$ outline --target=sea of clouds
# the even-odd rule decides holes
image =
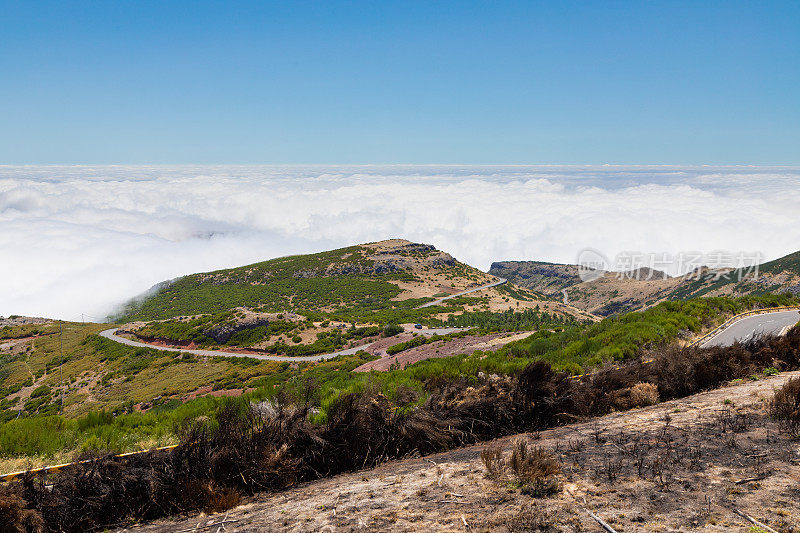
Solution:
[[[498,260],[534,260],[573,262],[582,248],[592,247],[611,257],[623,251],[667,253],[729,251],[763,254],[766,261],[800,249],[800,169],[769,167],[711,167],[517,166],[489,167],[439,166],[0,166],[0,315],[17,314],[74,319],[100,319],[124,301],[163,280],[186,274],[245,264],[284,255],[309,252],[395,237],[432,244],[461,260],[484,270]]]

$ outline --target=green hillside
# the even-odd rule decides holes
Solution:
[[[410,276],[403,272],[391,272],[379,275],[370,273],[371,261],[365,257],[361,247],[355,246],[313,254],[284,257],[241,267],[187,276],[163,285],[152,295],[140,300],[134,300],[125,307],[124,311],[114,318],[118,321],[163,319],[176,316],[225,311],[240,306],[250,307],[265,311],[332,308],[354,302],[362,302],[366,305],[384,303],[402,291],[387,280]],[[343,274],[329,274],[328,270],[335,265],[341,267],[340,271],[351,269],[353,273]]]
[[[775,260],[762,264],[759,269],[762,272],[772,274],[789,273],[800,276],[800,251],[798,251]]]
[[[466,284],[479,282],[484,274],[427,245],[421,245],[398,240],[354,246],[317,253],[284,257],[240,267],[190,275],[158,285],[152,294],[132,300],[113,319],[117,322],[164,319],[179,316],[223,312],[238,307],[246,307],[261,312],[299,312],[306,316],[318,318],[335,317],[364,318],[367,312],[396,309],[413,309],[430,298],[401,298],[400,282],[425,284],[434,274],[445,279]],[[439,291],[431,280],[430,296]]]

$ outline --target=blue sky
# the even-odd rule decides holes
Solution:
[[[220,2],[0,2],[0,163],[434,163],[501,164],[533,163],[800,164],[800,2],[614,2]]]

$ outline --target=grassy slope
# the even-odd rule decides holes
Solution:
[[[96,336],[98,332],[110,326],[101,324],[64,323],[63,389],[61,388],[62,376],[58,366],[60,355],[59,345],[60,339],[57,333],[29,341],[12,353],[4,352],[0,356],[0,393],[4,417],[17,416],[10,409],[24,404],[32,391],[39,387],[48,386],[51,394],[39,397],[48,400],[23,411],[25,415],[42,414],[56,414],[59,410],[62,389],[64,400],[64,412],[71,417],[80,416],[92,410],[101,408],[119,412],[129,411],[132,404],[151,401],[157,397],[182,396],[203,386],[211,386],[217,389],[236,388],[255,388],[275,379],[280,380],[289,364],[251,359],[215,357],[200,361],[192,357],[183,357],[175,353],[127,346]],[[49,331],[58,331],[58,324],[44,326]],[[353,356],[354,363],[363,364],[363,359]],[[14,401],[21,394],[24,398]]]
[[[10,354],[4,352],[0,360],[0,470],[8,471],[27,466],[68,460],[73,453],[88,449],[126,451],[171,443],[174,439],[174,426],[180,420],[206,414],[215,409],[225,399],[208,396],[184,403],[177,399],[200,387],[256,389],[255,397],[308,372],[309,368],[325,373],[330,383],[372,358],[362,353],[315,365],[301,365],[296,369],[285,363],[222,357],[201,360],[180,357],[175,354],[121,345],[95,335],[109,325],[64,323],[64,416],[60,416],[59,334],[34,339],[33,347]],[[132,411],[131,405],[144,401],[155,406],[146,413]],[[28,401],[31,391],[44,386],[50,391],[46,394]],[[58,330],[58,324],[39,327],[47,331]],[[24,399],[12,400],[22,392]],[[31,408],[15,409],[28,404]]]
[[[67,391],[65,404],[71,419],[25,413],[27,417],[0,424],[0,455],[4,457],[40,456],[38,461],[85,448],[128,450],[171,440],[173,424],[184,418],[210,414],[220,403],[220,399],[202,398],[184,403],[171,401],[148,413],[134,413],[111,416],[87,413],[91,407],[105,406],[121,413],[126,402],[148,400],[157,395],[179,394],[203,384],[215,382],[256,388],[243,399],[250,400],[274,396],[281,388],[301,397],[309,382],[314,382],[314,404],[321,408],[316,420],[325,421],[327,407],[342,393],[377,386],[390,400],[412,388],[424,397],[427,384],[434,380],[475,376],[480,372],[505,374],[517,372],[533,360],[547,360],[556,368],[577,373],[607,362],[633,357],[643,349],[670,342],[683,335],[712,327],[732,314],[754,306],[796,303],[786,296],[761,298],[719,298],[663,303],[644,312],[629,314],[589,325],[570,325],[551,331],[542,331],[494,352],[481,352],[419,362],[404,369],[381,373],[353,374],[351,370],[366,360],[357,355],[317,364],[302,364],[295,368],[288,364],[220,359],[202,361],[177,359],[172,355],[120,345],[92,335],[105,326],[69,324],[65,340],[65,354],[69,360],[64,367],[65,381],[80,380],[84,372],[99,369],[115,377],[93,390],[93,403],[76,390]],[[13,369],[3,384],[12,387],[25,378],[26,364],[35,372],[48,366],[56,356],[57,336],[52,336],[23,360],[7,362],[1,367]],[[56,398],[58,373],[50,371],[35,384],[49,384]]]
[[[800,275],[800,251],[798,251],[778,259],[765,263],[760,266],[760,271],[775,274],[783,272],[790,272],[796,275]]]
[[[369,305],[371,301],[384,302],[398,295],[401,291],[396,285],[389,283],[389,279],[403,278],[402,274],[372,275],[354,274],[320,277],[328,267],[334,264],[355,269],[368,269],[371,265],[362,246],[354,246],[346,248],[314,254],[285,257],[236,268],[186,276],[163,286],[154,294],[140,301],[131,302],[117,318],[120,321],[139,319],[147,320],[169,318],[175,316],[219,312],[241,306],[257,308],[267,311],[280,311],[314,309],[339,306],[346,303],[359,302]],[[313,273],[314,277],[302,277],[305,273]]]
[[[365,318],[376,312],[391,315],[393,310],[408,311],[429,299],[423,298],[392,301],[403,292],[396,282],[421,281],[420,277],[429,267],[416,271],[409,263],[423,265],[427,257],[441,253],[435,250],[398,251],[399,257],[406,263],[395,268],[384,268],[387,264],[378,264],[376,251],[364,246],[353,246],[314,254],[290,256],[230,269],[189,275],[168,283],[161,284],[154,294],[129,303],[114,320],[119,321],[163,319],[178,316],[221,312],[241,306],[267,312],[295,311],[310,317]],[[443,264],[434,267],[439,273],[453,279],[470,279],[480,274],[478,270],[455,261],[451,266]],[[432,311],[421,311],[410,315],[428,316]]]

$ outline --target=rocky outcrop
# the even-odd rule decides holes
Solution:
[[[579,267],[575,265],[530,261],[502,261],[492,263],[489,273],[499,277],[505,278],[517,285],[547,294],[558,293],[563,289],[582,282],[579,276]]]
[[[340,262],[334,262],[323,270],[308,270],[298,271],[292,275],[296,278],[307,278],[327,276],[356,275],[380,275],[403,271],[411,271],[429,268],[443,268],[456,265],[456,261],[451,255],[440,251],[431,245],[399,241],[393,245],[384,245],[378,242],[376,247],[365,246],[366,256],[361,260],[350,262],[345,258]]]

